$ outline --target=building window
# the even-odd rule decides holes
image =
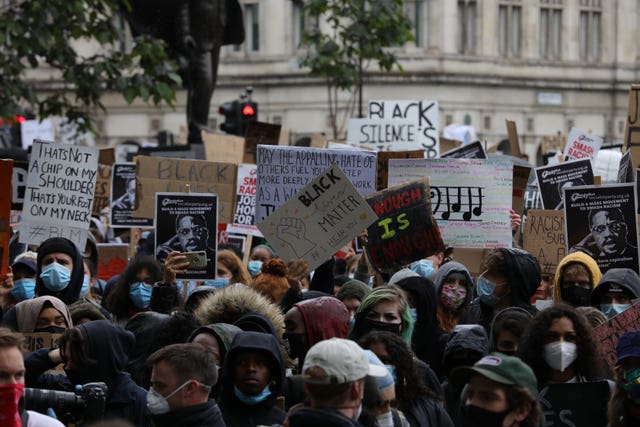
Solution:
[[[521,33],[521,24],[522,6],[520,0],[501,0],[499,4],[498,29],[498,51],[500,56],[507,57],[520,57]]]
[[[602,4],[602,0],[580,0],[579,40],[579,47],[580,59],[584,61],[596,61],[600,59],[601,43],[601,30]]]
[[[484,119],[484,129],[486,130],[490,130],[491,128],[491,117],[489,116],[485,116]]]
[[[415,45],[421,47],[426,45],[427,23],[427,5],[425,0],[407,0],[405,3],[405,12],[411,24]]]
[[[299,48],[302,40],[302,37],[305,31],[310,31],[318,27],[318,17],[311,18],[305,13],[303,0],[293,0],[293,17],[292,24],[293,46],[294,50]]]
[[[476,30],[477,8],[477,2],[474,0],[458,0],[458,21],[459,25],[458,38],[458,53],[474,53],[476,45]]]
[[[540,48],[540,54],[541,58],[550,59],[559,59],[561,56],[562,18],[562,0],[541,0],[540,11],[540,31],[539,36]]]
[[[244,4],[245,25],[247,50],[250,52],[254,52],[259,51],[260,47],[259,9],[257,3]]]

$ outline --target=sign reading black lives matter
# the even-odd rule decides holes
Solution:
[[[110,203],[111,209],[110,226],[115,228],[122,227],[153,227],[153,219],[132,217],[132,213],[135,207],[136,175],[135,163],[114,163],[112,169],[111,199]]]
[[[593,186],[572,187],[564,189],[565,199],[565,220],[568,252],[583,251],[596,260],[602,272],[606,271],[611,268],[630,268],[638,273],[638,245],[636,213],[637,209],[636,191],[634,184],[624,184]]]
[[[186,273],[177,275],[177,279],[195,279],[202,280],[215,278],[217,245],[216,238],[218,220],[217,216],[218,198],[217,194],[201,193],[169,193],[157,192],[156,196],[155,213],[156,222],[155,233],[155,248],[156,258],[163,263],[169,253],[173,251],[186,252],[198,252],[197,258],[192,258],[193,263],[202,267],[188,266]],[[202,258],[202,254],[206,255],[206,261]]]
[[[93,201],[97,173],[99,152],[97,148],[75,146],[66,144],[36,140],[32,147],[23,207],[23,220],[20,230],[20,243],[38,245],[50,237],[63,237],[69,239],[81,249],[85,248]]]
[[[549,166],[539,167],[535,169],[544,209],[551,210],[559,210],[563,208],[563,189],[570,187],[590,185],[594,184],[594,176],[590,159],[580,159],[582,160],[571,161]]]

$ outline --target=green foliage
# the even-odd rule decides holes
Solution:
[[[115,25],[115,16],[123,3],[119,0],[35,0],[13,0],[0,11],[0,104],[0,117],[10,117],[15,113],[16,105],[31,108],[40,119],[52,116],[61,116],[78,125],[78,132],[94,131],[94,112],[106,110],[100,98],[107,91],[121,92],[128,104],[138,98],[156,104],[164,102],[172,107],[175,100],[175,89],[182,83],[174,64],[167,56],[163,42],[147,37],[138,37],[130,51],[123,51],[120,47],[122,35]],[[55,77],[45,82],[30,77],[30,72],[37,68],[50,70]],[[94,49],[77,49],[83,44],[92,43]]]

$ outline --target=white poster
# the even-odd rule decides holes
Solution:
[[[565,161],[570,160],[575,160],[588,158],[594,160],[603,143],[603,139],[601,137],[584,132],[576,128],[572,128],[565,147],[564,154]]]
[[[236,199],[233,224],[227,224],[227,232],[245,235],[252,235],[261,237],[262,235],[258,228],[254,225],[255,219],[256,194],[257,180],[257,166],[254,164],[240,164],[238,167],[236,185]]]

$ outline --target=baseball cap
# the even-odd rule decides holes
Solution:
[[[370,364],[368,356],[362,348],[353,341],[339,338],[332,338],[317,343],[309,349],[305,358],[302,371],[304,382],[312,384],[342,384],[360,380],[366,376],[381,377],[388,375],[388,370],[383,366]],[[310,376],[307,371],[314,366],[324,370],[325,376]]]
[[[617,360],[616,364],[620,364],[624,359],[635,357],[640,358],[640,329],[635,331],[627,332],[620,337],[618,342],[616,346]]]
[[[35,261],[29,258],[24,257],[26,258],[21,258],[17,260],[12,264],[12,268],[14,268],[19,265],[22,265],[28,268],[34,272],[34,273],[37,272],[37,266]]]
[[[467,382],[474,374],[479,374],[493,381],[503,384],[527,388],[531,392],[533,396],[537,396],[538,393],[536,376],[531,368],[517,357],[505,355],[505,354],[494,352],[484,357],[470,367],[460,367],[453,370],[452,377],[453,381]]]

